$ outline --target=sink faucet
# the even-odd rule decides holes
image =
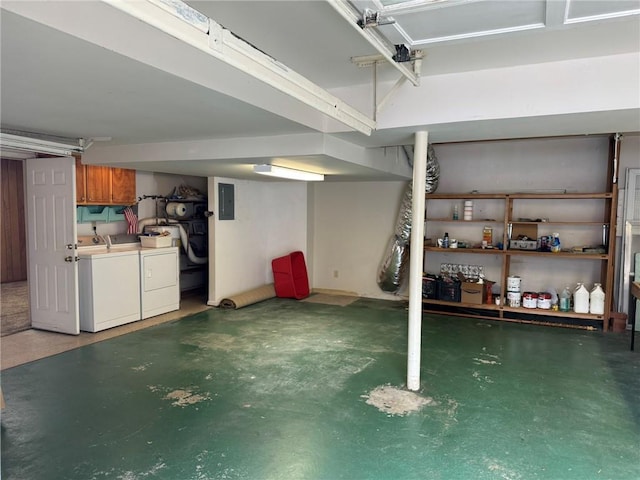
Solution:
[[[112,247],[112,243],[110,235],[99,235],[97,234],[93,239],[93,244],[98,244],[100,239],[101,240],[106,244],[107,249],[109,249]]]

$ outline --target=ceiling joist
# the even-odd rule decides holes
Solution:
[[[187,5],[175,0],[162,6],[151,0],[133,2],[121,0],[102,0],[106,3],[212,56],[232,66],[315,109],[328,117],[335,119],[355,130],[370,136],[376,122],[280,62],[259,50],[235,35],[223,26],[208,17],[209,31],[205,32],[184,15],[180,4]],[[171,5],[177,5],[174,12],[166,7]]]
[[[360,26],[363,22],[362,16],[351,4],[348,0],[327,0],[330,5],[366,40],[395,68],[415,86],[420,85],[420,71],[416,72],[414,62],[397,62],[394,57],[397,53],[388,40],[373,28],[366,28],[366,25]]]

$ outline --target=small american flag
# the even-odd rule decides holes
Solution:
[[[138,233],[138,220],[136,215],[131,207],[126,207],[123,212],[128,225],[127,234],[133,234]]]

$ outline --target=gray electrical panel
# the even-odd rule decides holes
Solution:
[[[234,220],[234,185],[232,184],[218,183],[218,197],[219,211],[218,220]]]

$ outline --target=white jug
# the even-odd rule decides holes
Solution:
[[[595,314],[604,314],[605,304],[605,294],[601,287],[601,284],[595,283],[594,287],[590,294],[590,313]]]
[[[574,313],[589,313],[589,299],[590,295],[584,284],[578,283],[573,295],[574,299]]]

